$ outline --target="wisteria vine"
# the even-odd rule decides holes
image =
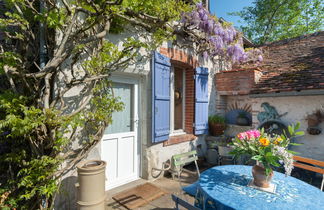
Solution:
[[[182,14],[182,22],[186,28],[190,28],[192,30],[198,30],[205,37],[200,45],[205,47],[202,53],[204,58],[219,56],[224,57],[230,59],[233,63],[262,62],[262,53],[259,49],[255,48],[244,50],[243,45],[243,39],[242,34],[235,29],[231,24],[224,22],[219,21],[216,17],[210,14],[204,7],[202,3],[197,3],[195,9],[190,12]]]

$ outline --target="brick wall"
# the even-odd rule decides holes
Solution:
[[[194,68],[198,66],[198,61],[196,57],[181,50],[179,50],[172,48],[165,48],[161,47],[160,49],[160,53],[167,56],[167,57],[171,58],[171,62],[178,65],[188,67]]]
[[[219,73],[216,73],[215,80],[216,78],[216,88],[218,92],[218,94],[223,95],[242,95],[249,94],[250,91],[255,83],[257,82],[261,75],[260,71],[258,69],[252,68],[254,69],[236,69],[228,71],[224,71]]]

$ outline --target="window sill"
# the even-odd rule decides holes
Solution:
[[[183,142],[195,140],[197,137],[195,135],[191,134],[184,134],[182,135],[170,136],[168,140],[163,142],[163,147],[181,143]]]
[[[173,133],[169,133],[171,134],[168,136],[172,137],[177,136],[187,135],[185,134],[187,133],[182,130],[176,130],[178,131],[173,131]]]

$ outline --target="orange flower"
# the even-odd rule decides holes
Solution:
[[[266,138],[263,138],[259,139],[259,142],[264,146],[268,146],[270,143],[270,141]]]
[[[275,141],[274,142],[275,144],[279,144],[283,139],[281,137],[277,137]]]

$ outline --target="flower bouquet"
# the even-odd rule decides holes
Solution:
[[[288,150],[288,145],[300,145],[295,143],[290,142],[293,137],[300,136],[305,133],[301,131],[297,131],[301,125],[298,123],[295,125],[288,126],[289,137],[287,136],[285,130],[282,135],[270,134],[265,133],[263,129],[259,130],[252,130],[241,133],[238,134],[233,141],[233,149],[230,153],[236,157],[243,155],[250,155],[252,159],[257,161],[257,164],[253,167],[252,172],[254,179],[254,185],[261,187],[268,187],[270,182],[273,175],[273,171],[272,166],[279,167],[283,164],[285,169],[285,174],[289,176],[293,168],[293,155],[295,152]]]

